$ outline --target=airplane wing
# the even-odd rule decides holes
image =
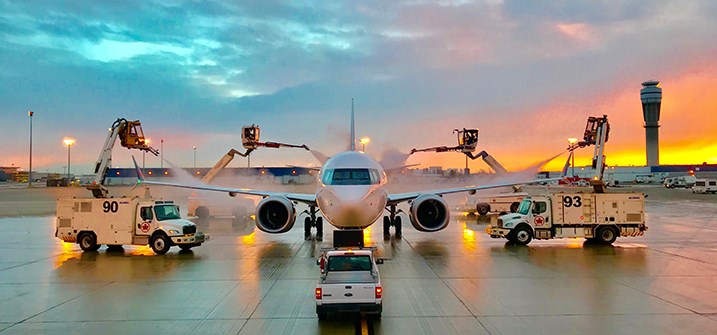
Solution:
[[[316,205],[316,198],[315,194],[290,193],[284,192],[278,192],[255,190],[243,188],[234,188],[213,186],[200,183],[194,184],[187,184],[167,182],[153,181],[146,180],[135,160],[132,156],[135,167],[135,169],[138,179],[137,184],[155,185],[200,190],[221,192],[225,192],[234,197],[237,194],[266,197],[271,196],[283,196],[290,200],[304,203],[312,205]]]
[[[424,194],[434,194],[439,195],[455,193],[476,191],[480,190],[497,188],[518,185],[538,183],[554,181],[562,179],[563,178],[551,178],[547,179],[535,179],[526,181],[494,184],[475,186],[457,187],[459,188],[440,189],[405,193],[389,194],[388,199],[388,203],[389,205],[412,200]]]

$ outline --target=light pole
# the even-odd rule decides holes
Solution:
[[[571,150],[571,154],[572,162],[571,161],[572,169],[572,175],[574,179],[575,177],[575,172],[574,153],[574,144],[578,142],[577,138],[569,138],[568,141],[570,145]]]
[[[193,161],[194,163],[194,169],[196,169],[196,152],[197,146],[193,146],[194,155],[193,159],[194,157]]]
[[[70,186],[70,152],[71,147],[75,144],[75,140],[71,138],[64,138],[63,143],[67,146],[68,150],[68,155],[67,174],[67,186]]]
[[[29,150],[29,163],[28,180],[29,184],[28,187],[32,187],[32,147],[33,149],[32,142],[33,138],[32,134],[32,120],[34,113],[35,112],[29,111],[28,110],[28,115],[30,119],[30,129]]]
[[[163,170],[163,145],[164,141],[162,138],[160,141],[160,151],[161,157],[160,166]]]
[[[362,152],[366,153],[365,152],[365,145],[371,142],[369,137],[362,137],[359,141],[362,145]]]
[[[142,168],[145,169],[145,164],[146,150],[141,151],[143,152],[143,164]],[[145,139],[145,143],[148,147],[150,143],[151,142],[149,138],[147,138]]]

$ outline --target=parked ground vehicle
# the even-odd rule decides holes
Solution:
[[[714,194],[717,193],[717,180],[707,179],[696,179],[695,184],[692,188],[692,192],[695,193],[699,193],[703,194],[710,193]]]
[[[499,213],[503,214],[516,212],[523,198],[529,194],[522,192],[520,193],[508,193],[489,196],[468,195],[456,207],[457,211],[465,212],[472,214],[486,215],[490,212]]]
[[[325,320],[329,312],[365,312],[377,318],[381,318],[383,289],[381,285],[380,276],[377,265],[384,262],[380,259],[374,259],[373,249],[361,249],[357,250],[345,249],[328,250],[317,262],[321,270],[321,276],[315,290],[316,313],[320,320]]]
[[[179,207],[172,201],[166,201],[152,198],[148,195],[142,198],[138,197],[128,198],[92,198],[80,199],[76,198],[58,199],[55,236],[66,242],[77,242],[83,251],[97,251],[103,243],[113,248],[123,245],[149,245],[156,254],[164,254],[175,244],[183,250],[188,250],[205,242],[205,235],[197,230],[194,223],[180,218]]]
[[[523,245],[530,243],[533,238],[540,239],[567,238],[583,238],[604,244],[611,244],[620,236],[642,236],[646,230],[644,211],[644,194],[640,193],[557,193],[547,196],[533,196],[524,198],[517,213],[504,215],[499,218],[495,226],[490,225],[484,230],[493,238],[505,237],[512,242]]]
[[[687,176],[671,177],[665,178],[663,182],[663,186],[667,188],[690,188],[695,185],[696,179],[694,176],[689,175]]]

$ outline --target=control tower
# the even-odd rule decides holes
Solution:
[[[642,83],[643,87],[640,92],[644,121],[646,140],[646,157],[648,166],[655,166],[659,165],[659,125],[662,90],[659,86],[659,81],[655,80],[650,80]]]

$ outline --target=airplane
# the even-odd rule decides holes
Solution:
[[[307,216],[304,223],[305,238],[310,239],[312,226],[316,228],[316,240],[323,240],[323,218],[339,230],[351,230],[360,232],[378,220],[384,212],[389,212],[383,218],[383,226],[384,238],[390,239],[390,226],[394,227],[395,237],[400,238],[402,231],[402,224],[397,205],[404,202],[410,202],[409,218],[412,225],[416,230],[424,232],[435,232],[446,228],[450,221],[450,209],[442,196],[446,194],[465,192],[473,193],[478,190],[490,189],[525,184],[539,183],[561,179],[537,179],[506,183],[430,190],[393,194],[389,194],[384,188],[387,183],[386,171],[380,163],[357,149],[355,133],[353,102],[352,101],[351,124],[349,150],[328,158],[320,169],[318,175],[320,186],[316,194],[290,193],[214,186],[203,184],[187,184],[146,180],[135,161],[135,167],[138,178],[138,184],[164,186],[229,193],[233,198],[236,194],[263,197],[256,207],[256,226],[263,232],[274,234],[287,232],[294,227],[297,214],[294,204],[301,203],[308,205]],[[316,217],[319,211],[323,217]]]

